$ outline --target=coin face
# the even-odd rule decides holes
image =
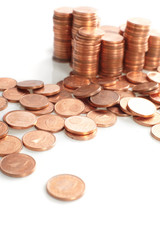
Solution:
[[[25,154],[19,153],[12,153],[14,154],[10,154],[2,158],[0,168],[3,173],[9,176],[14,177],[24,177],[30,175],[35,169],[36,163],[34,159],[30,156]]]
[[[22,148],[22,143],[20,139],[14,136],[8,135],[7,136],[1,139],[0,140],[0,156],[3,156],[8,155],[14,153],[20,152],[20,151]]]
[[[58,175],[50,179],[49,180],[47,183],[47,191],[51,196],[60,200],[69,201],[75,200],[81,197],[84,193],[85,189],[85,185],[83,181],[78,177],[73,175],[67,174],[60,174],[62,175]]]
[[[152,126],[160,123],[160,114],[156,112],[153,116],[153,117],[148,118],[144,118],[135,116],[133,118],[134,121],[141,125],[145,126],[150,127]]]
[[[87,115],[87,117],[92,118],[90,119],[94,120],[98,127],[109,127],[115,124],[117,120],[117,116],[113,113],[107,110],[97,110],[93,111],[90,111]]]
[[[32,131],[25,134],[22,139],[24,146],[31,150],[36,151],[43,151],[47,150],[51,148],[55,145],[56,141],[56,139],[54,135],[48,132],[44,131],[36,130],[37,131]]]
[[[9,78],[0,78],[0,91],[3,91],[7,89],[12,88],[16,86],[17,82],[15,79]]]
[[[104,89],[107,89],[115,91],[126,90],[128,89],[130,85],[128,84],[130,83],[124,80],[120,80],[116,82],[117,83],[111,86],[104,87]]]
[[[65,129],[65,134],[69,137],[75,140],[84,141],[92,139],[96,136],[97,132],[97,128],[95,131],[89,134],[84,135],[80,135],[74,134],[66,130]]]
[[[4,122],[0,121],[0,139],[5,137],[8,133],[8,127]]]
[[[27,109],[32,110],[39,110],[44,108],[48,106],[49,105],[49,101],[48,98],[42,95],[36,94],[29,94],[27,95],[26,95],[20,99],[20,101],[21,105]]]
[[[64,127],[64,119],[62,117],[55,115],[48,114],[46,115],[41,116],[37,119],[36,128],[37,128],[41,130],[52,132],[57,132],[61,131]]]
[[[13,111],[9,112],[5,115],[4,116],[3,118],[6,123],[11,127],[17,129],[26,129],[34,126],[35,125],[37,120],[35,115],[32,113],[28,111],[16,110],[18,111]]]
[[[54,106],[50,101],[48,105],[48,106],[42,109],[38,110],[30,110],[30,112],[31,112],[37,116],[48,114],[53,112],[54,108]]]
[[[159,87],[158,83],[152,82],[145,82],[147,83],[142,83],[137,85],[132,88],[133,91],[136,92],[141,92],[139,93],[147,92],[157,89]]]
[[[120,97],[121,100],[123,97],[135,97],[135,95],[132,91],[128,90],[124,91],[116,91],[117,93]]]
[[[35,89],[42,88],[44,85],[43,81],[37,80],[25,80],[27,81],[22,81],[17,83],[17,87],[21,89]]]
[[[101,90],[101,92],[91,97],[90,98],[91,103],[95,106],[98,107],[109,107],[114,105],[118,103],[120,98],[118,94],[116,92],[108,90]]]
[[[26,90],[22,90],[17,88],[18,87],[16,87],[8,89],[3,92],[3,97],[7,99],[8,101],[13,102],[19,102],[20,98],[27,94],[31,93],[30,92]]]
[[[94,95],[100,92],[101,90],[101,86],[97,84],[91,84],[89,85],[80,87],[73,92],[73,95],[78,98],[86,98]]]
[[[39,89],[34,90],[34,93],[39,94],[46,96],[51,96],[56,94],[60,92],[60,87],[58,85],[54,84],[45,84],[47,85],[43,85],[45,86]]]
[[[3,97],[0,96],[0,111],[5,109],[8,105],[8,104],[7,100]]]
[[[48,97],[49,101],[53,103],[57,103],[59,100],[68,98],[72,98],[72,94],[70,92],[63,90],[61,92],[53,96]]]
[[[160,83],[160,73],[158,72],[149,72],[147,75],[148,79],[151,81],[158,83]]]
[[[127,76],[128,81],[130,81],[132,83],[136,84],[148,82],[147,78],[147,74],[141,71],[134,71],[127,73],[126,78]]]
[[[155,139],[160,141],[160,124],[157,124],[153,126],[152,125],[151,132],[152,137],[156,138]]]
[[[90,84],[90,80],[88,78],[76,75],[71,75],[64,79],[64,86],[68,88],[75,89],[79,88],[80,87],[85,85],[89,85]]]

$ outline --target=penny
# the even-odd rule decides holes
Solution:
[[[38,110],[30,110],[30,112],[31,112],[37,116],[48,114],[53,112],[54,108],[54,105],[50,102],[49,101],[49,105],[46,107],[42,109]]]
[[[160,124],[157,124],[153,126],[152,125],[151,132],[152,137],[156,138],[155,139],[160,141]]]
[[[156,94],[152,94],[149,96],[151,100],[155,103],[160,104],[160,92]]]
[[[80,135],[74,134],[65,130],[65,134],[69,137],[75,140],[84,141],[92,139],[96,136],[97,132],[97,130],[96,130],[90,134],[82,135]]]
[[[117,120],[117,116],[113,113],[107,110],[94,110],[96,111],[91,111],[87,114],[87,118],[88,117],[95,121],[96,125],[99,127],[109,127],[115,124]]]
[[[65,99],[63,99],[58,101],[55,105],[55,112],[60,115],[64,117],[75,116],[73,115],[78,115],[83,112],[83,111],[85,107],[83,102],[77,99],[69,98]]]
[[[7,136],[1,139],[0,140],[0,156],[4,156],[10,154],[18,152],[20,152],[20,151],[22,148],[22,143],[20,139],[14,136],[8,135]]]
[[[150,72],[147,74],[147,78],[151,81],[158,83],[160,83],[160,73],[158,72]]]
[[[60,200],[66,201],[70,201],[75,200],[79,198],[84,194],[85,188],[85,183],[78,177],[73,175],[67,174],[63,174],[55,176],[48,180],[46,188],[47,188],[47,192],[53,197]]]
[[[128,84],[130,83],[124,80],[120,80],[116,82],[117,83],[111,86],[107,86],[103,88],[105,89],[117,91],[115,90],[127,90],[128,89],[130,85]]]
[[[17,88],[18,87],[16,87],[8,89],[3,92],[3,97],[7,99],[8,101],[13,102],[19,102],[20,98],[27,94],[31,93],[30,92],[26,90],[22,90]]]
[[[79,88],[80,87],[85,85],[89,85],[90,84],[90,80],[88,78],[76,75],[71,75],[64,79],[64,86],[68,88],[75,89]]]
[[[132,115],[131,112],[130,113],[127,107],[128,107],[128,101],[133,97],[125,97],[121,99],[120,102],[120,106],[121,110],[127,114],[128,115]]]
[[[117,94],[120,96],[120,100],[121,99],[125,97],[135,97],[135,95],[132,91],[128,90],[124,91],[114,91],[118,93]]]
[[[111,86],[115,84],[116,84],[117,80],[116,78],[112,78],[108,77],[110,78],[104,77],[99,77],[97,78],[92,78],[91,81],[92,83],[101,85],[103,87]]]
[[[12,111],[7,113],[7,114],[4,115],[3,120],[11,127],[15,129],[26,129],[34,126],[35,125],[37,120],[35,115],[32,113],[28,111],[18,110],[14,111]]]
[[[56,94],[60,92],[60,87],[58,85],[54,84],[45,84],[47,85],[43,85],[45,86],[39,89],[34,90],[34,93],[39,94],[46,96],[51,96]]]
[[[70,92],[63,90],[61,92],[53,96],[49,97],[48,98],[50,102],[55,103],[62,99],[71,98],[72,98],[72,94]]]
[[[0,121],[0,139],[4,137],[8,134],[8,127],[4,122]]]
[[[8,105],[8,104],[7,100],[3,97],[0,96],[0,111],[5,109]]]
[[[64,86],[63,80],[62,80],[58,82],[57,81],[57,85],[60,87],[60,91],[64,91],[64,90],[72,93],[74,90],[75,89],[68,88]]]
[[[56,140],[56,139],[54,135],[48,132],[39,130],[37,130],[29,132],[24,135],[22,140],[25,147],[31,150],[36,151],[44,151],[50,149],[55,146]]]
[[[89,85],[80,87],[76,89],[73,93],[74,96],[78,98],[85,98],[95,95],[101,91],[101,86],[97,84],[91,84]]]
[[[42,88],[44,85],[43,81],[37,80],[24,80],[26,81],[22,81],[17,83],[17,87],[21,89],[35,89]]]
[[[0,168],[3,173],[9,176],[14,177],[24,177],[30,175],[35,169],[36,162],[35,161],[31,156],[21,153],[15,153],[8,155],[2,158]]]
[[[0,91],[3,91],[7,89],[12,88],[16,86],[17,82],[15,79],[9,78],[0,78]]]
[[[159,84],[158,86],[158,83],[152,82],[145,82],[147,83],[142,83],[137,85],[132,88],[132,91],[137,92],[141,92],[139,93],[143,92],[141,93],[146,92],[148,91],[148,92],[158,88]]]
[[[122,117],[126,117],[129,115],[125,113],[121,110],[119,105],[115,105],[117,106],[114,106],[107,108],[107,110],[113,113],[118,116]]]
[[[114,105],[118,103],[120,98],[118,94],[116,92],[108,90],[101,90],[101,92],[91,97],[90,98],[91,103],[95,106],[98,107],[109,107]]]
[[[128,102],[128,106],[129,112],[130,110],[133,115],[148,118],[146,117],[151,117],[155,114],[156,110],[156,108],[154,104],[150,101],[146,99],[137,97],[133,98],[131,98]]]
[[[90,134],[96,130],[97,128],[96,123],[91,119],[87,117],[79,116],[74,116],[67,118],[65,121],[65,129],[69,132],[73,133],[74,134],[81,135],[85,135]]]
[[[139,71],[131,71],[133,72],[128,72],[126,76],[129,82],[136,84],[148,82],[147,78],[147,74],[143,72]]]
[[[38,117],[36,125],[36,129],[37,128],[41,130],[52,132],[57,132],[61,131],[64,127],[64,119],[62,117],[55,115],[47,114],[49,115],[45,115]]]
[[[82,100],[85,106],[85,108],[82,113],[83,114],[85,114],[95,109],[96,108],[92,106],[88,103],[90,102],[87,102],[86,98],[85,100]]]
[[[36,94],[30,94],[23,96],[20,100],[21,105],[27,109],[32,110],[39,110],[44,108],[48,106],[49,104],[49,102],[48,98],[42,95]]]
[[[133,119],[134,121],[141,125],[145,126],[150,127],[152,126],[160,123],[160,114],[156,112],[153,116],[154,117],[146,118],[134,116]]]

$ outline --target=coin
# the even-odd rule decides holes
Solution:
[[[89,85],[90,84],[90,80],[88,78],[81,76],[76,75],[72,75],[67,77],[64,79],[64,86],[70,89],[70,88],[72,89],[76,89],[85,85]]]
[[[67,174],[63,174],[55,176],[48,180],[47,185],[47,192],[53,197],[60,200],[66,201],[70,201],[75,200],[79,198],[84,194],[85,188],[85,183],[78,177],[73,175]]]
[[[129,82],[136,84],[148,82],[147,78],[147,74],[143,72],[139,71],[131,71],[133,72],[128,72],[126,75],[127,78]]]
[[[128,90],[124,91],[116,91],[117,93],[120,97],[121,100],[123,97],[135,97],[135,95],[132,91]]]
[[[18,110],[9,112],[8,113],[4,115],[3,120],[11,127],[17,129],[26,129],[34,126],[35,125],[37,120],[35,115],[32,113],[28,111]]]
[[[8,127],[4,122],[0,121],[0,139],[4,137],[8,134]]]
[[[134,116],[133,119],[134,121],[141,125],[145,126],[150,127],[152,126],[160,123],[160,114],[156,112],[153,116],[154,117],[146,118]]]
[[[160,66],[158,66],[157,71],[160,72]]]
[[[70,92],[63,90],[61,92],[53,96],[48,97],[49,101],[53,103],[55,103],[62,99],[71,98],[72,96],[72,94]]]
[[[114,105],[118,103],[120,98],[118,94],[116,92],[108,90],[100,90],[102,91],[94,96],[90,97],[90,100],[93,105],[97,107],[109,107]]]
[[[37,80],[24,80],[26,81],[22,81],[17,83],[17,87],[21,89],[35,89],[42,88],[44,85],[43,81]]]
[[[158,83],[160,83],[160,73],[158,72],[150,72],[147,74],[147,78],[151,81]]]
[[[55,146],[56,140],[56,139],[54,135],[48,132],[39,130],[37,130],[29,132],[24,135],[22,140],[25,147],[31,150],[36,151],[44,151],[50,149]]]
[[[89,85],[80,87],[73,92],[73,95],[78,98],[85,98],[95,95],[101,91],[101,86],[97,84],[91,84]]]
[[[99,127],[109,127],[115,124],[117,120],[117,116],[111,112],[106,110],[94,110],[96,111],[91,111],[87,114],[87,118],[88,117],[95,121],[96,125]]]
[[[0,156],[4,156],[10,154],[18,152],[20,152],[20,151],[22,148],[22,143],[20,139],[14,136],[8,135],[7,136],[1,139],[0,140]]]
[[[124,80],[120,80],[116,82],[117,83],[111,86],[107,86],[103,88],[105,89],[112,90],[114,91],[127,90],[128,89],[130,85],[128,84],[130,83]]]
[[[120,107],[122,111],[129,115],[132,115],[130,111],[129,111],[127,107],[128,107],[128,101],[133,97],[125,97],[121,99],[120,102]]]
[[[152,82],[145,82],[147,83],[142,83],[137,85],[132,88],[132,91],[137,92],[144,93],[142,92],[147,92],[157,89],[159,87],[158,83]]]
[[[8,104],[7,100],[3,97],[0,96],[0,111],[5,109],[8,105]]]
[[[97,132],[97,130],[96,130],[90,134],[82,135],[80,135],[74,134],[65,130],[65,134],[69,137],[75,140],[84,141],[92,139],[96,136]]]
[[[125,113],[121,110],[119,105],[116,105],[108,108],[107,109],[107,110],[113,113],[118,116],[122,117],[126,117],[129,115]]]
[[[54,108],[54,105],[50,102],[49,101],[49,105],[46,107],[42,109],[38,110],[30,110],[30,112],[31,112],[37,116],[48,114],[53,112]]]
[[[34,93],[39,94],[46,96],[51,96],[56,94],[60,92],[60,87],[58,85],[54,84],[45,84],[47,85],[43,85],[45,86],[39,89],[34,90]]]
[[[0,78],[0,91],[3,91],[7,89],[12,88],[16,86],[17,82],[15,79],[9,78]]]
[[[21,105],[27,109],[32,110],[39,110],[44,108],[48,106],[49,104],[49,102],[48,98],[42,95],[36,94],[30,94],[23,96],[20,100]]]
[[[149,96],[151,100],[155,103],[160,104],[160,91],[159,93],[153,94],[152,94]]]
[[[62,117],[55,115],[47,114],[49,115],[45,115],[38,117],[36,125],[36,129],[37,128],[41,130],[52,132],[57,132],[61,131],[64,127],[64,119]]]
[[[7,99],[8,101],[13,102],[19,102],[20,98],[27,94],[31,93],[30,92],[26,90],[22,90],[17,88],[18,87],[16,87],[8,89],[3,92],[3,97]]]
[[[24,177],[30,175],[35,169],[36,162],[35,161],[31,156],[21,153],[12,153],[14,154],[10,154],[2,158],[0,168],[3,173],[9,176],[14,177]]]
[[[90,111],[94,110],[96,108],[92,106],[91,106],[87,100],[85,99],[82,100],[85,106],[85,108],[82,113],[83,114],[85,114],[89,112]]]
[[[60,115],[64,117],[75,116],[73,115],[78,115],[83,112],[83,111],[85,107],[83,102],[77,99],[69,98],[65,99],[62,99],[58,101],[55,105],[55,112]]]
[[[155,139],[160,141],[160,124],[157,124],[153,126],[152,125],[151,132],[152,137],[156,138]]]

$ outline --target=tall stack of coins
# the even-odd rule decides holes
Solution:
[[[145,54],[148,50],[148,39],[149,35],[150,27],[151,22],[149,20],[141,18],[132,18],[127,21],[127,22],[124,34],[125,40],[125,47],[126,51],[125,52],[124,67],[126,72],[131,71],[140,71],[142,70],[144,66]]]
[[[148,51],[145,56],[145,64],[144,68],[147,70],[156,70],[157,68],[160,64],[160,31],[155,30],[151,30],[150,33],[150,35],[148,41],[148,47],[149,47]]]
[[[54,48],[53,59],[63,62],[67,62],[70,61],[71,57],[71,40],[72,22],[72,16],[73,18],[72,11],[73,11],[72,8],[67,7],[63,7],[55,10],[54,11],[53,21],[54,27],[53,26],[54,36]]]
[[[100,75],[105,76],[112,77],[116,77],[122,74],[123,68],[124,47],[124,38],[120,34],[108,32],[102,37],[102,41],[100,59]]]

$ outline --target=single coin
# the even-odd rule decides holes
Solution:
[[[143,72],[139,71],[131,71],[133,72],[128,72],[126,75],[126,76],[129,82],[130,81],[132,83],[136,84],[148,82],[147,78],[147,74]]]
[[[65,134],[69,137],[75,140],[84,141],[92,139],[96,136],[97,132],[97,130],[96,130],[90,134],[84,135],[80,135],[74,134],[65,130]]]
[[[49,104],[49,102],[48,98],[42,95],[36,94],[30,94],[23,96],[20,100],[21,105],[27,109],[32,110],[39,110],[44,108],[48,106]]]
[[[82,100],[85,106],[85,108],[82,113],[83,114],[85,114],[93,110],[95,110],[95,107],[91,106],[87,100],[85,99]]]
[[[30,156],[22,153],[15,153],[8,155],[2,158],[0,168],[3,173],[9,176],[14,177],[24,177],[30,175],[35,169],[36,163],[34,159]]]
[[[154,117],[146,118],[135,116],[134,115],[133,120],[139,124],[145,126],[150,127],[152,126],[160,123],[160,114],[156,112],[153,116]]]
[[[107,110],[94,110],[96,111],[91,111],[87,114],[87,118],[88,117],[95,121],[96,125],[99,127],[109,127],[115,124],[117,120],[117,116],[113,113]]]
[[[128,102],[128,106],[129,112],[130,110],[132,114],[136,116],[144,117],[149,118],[147,117],[152,117],[155,113],[156,112],[156,108],[154,104],[150,101],[146,99],[137,97],[133,98],[131,98]]]
[[[3,91],[7,89],[12,88],[16,86],[17,82],[15,79],[9,78],[0,78],[0,91]]]
[[[118,94],[116,92],[108,90],[100,90],[102,91],[97,94],[91,97],[90,98],[91,103],[95,106],[98,107],[109,107],[114,105],[118,103],[120,98]]]
[[[136,92],[140,92],[140,93],[152,91],[158,88],[159,87],[158,83],[154,82],[145,82],[147,83],[142,83],[137,85],[132,88],[132,91]]]
[[[22,143],[20,139],[14,136],[8,135],[7,136],[1,139],[0,140],[0,156],[4,156],[10,154],[18,152],[20,152],[20,151],[22,148]]]
[[[151,132],[152,137],[156,138],[155,139],[160,141],[160,124],[157,124],[153,126],[152,125]]]
[[[113,113],[118,116],[122,117],[126,117],[129,115],[125,113],[121,110],[119,105],[115,105],[117,106],[114,106],[107,108],[107,110]]]
[[[22,90],[17,88],[18,87],[16,87],[8,89],[3,92],[3,97],[7,99],[8,101],[13,102],[19,102],[20,98],[27,94],[30,94],[30,92],[26,90]]]
[[[18,110],[14,111],[12,111],[7,113],[7,114],[4,115],[3,120],[11,127],[17,129],[26,129],[32,127],[36,124],[37,119],[35,115],[32,113],[28,111]]]
[[[135,97],[135,95],[132,91],[128,90],[124,91],[116,91],[117,93],[120,97],[120,99],[124,98],[125,97]]]
[[[98,77],[96,78],[92,78],[91,81],[92,83],[101,85],[103,87],[111,86],[116,84],[117,80],[116,78],[112,78],[102,77]]]
[[[37,130],[29,132],[24,135],[22,140],[25,147],[31,150],[36,151],[44,151],[50,149],[55,146],[56,141],[56,137],[52,134],[48,132],[39,130]]]
[[[149,72],[147,75],[148,79],[151,81],[158,83],[160,83],[160,73],[158,72]]]
[[[133,97],[125,97],[121,99],[119,105],[120,103],[120,107],[123,112],[129,115],[132,115],[130,111],[129,111],[127,107],[128,107],[128,101]]]
[[[59,86],[55,84],[45,84],[47,85],[43,85],[45,86],[39,89],[34,90],[34,93],[39,94],[46,96],[51,96],[56,94],[60,92],[60,86]]]
[[[118,91],[123,90],[127,90],[130,86],[129,82],[128,82],[124,80],[120,80],[116,82],[117,83],[111,86],[105,86],[104,89],[106,89],[116,91],[117,90]]]
[[[85,98],[95,95],[101,91],[101,86],[97,84],[91,84],[89,85],[80,87],[76,89],[73,93],[74,96],[78,98]]]
[[[155,103],[160,104],[160,91],[159,93],[153,94],[152,94],[149,96],[151,100]]]
[[[0,96],[0,111],[5,109],[8,105],[8,101],[3,97]]]
[[[60,200],[66,201],[70,201],[75,200],[79,198],[84,194],[85,188],[85,183],[78,177],[73,175],[67,174],[63,174],[55,176],[48,180],[47,185],[47,192],[53,197]]]
[[[73,133],[74,134],[81,135],[85,135],[90,134],[96,130],[97,128],[96,123],[91,119],[87,117],[79,116],[74,116],[67,118],[65,121],[65,129],[69,132]]]
[[[65,78],[63,82],[64,82],[64,86],[68,88],[75,89],[79,88],[80,87],[85,85],[89,85],[90,84],[90,80],[88,78],[76,75],[70,75],[72,76],[67,76],[69,77]]]
[[[5,137],[8,133],[8,128],[7,124],[3,123],[5,122],[0,121],[0,139]]]
[[[22,81],[17,83],[17,87],[21,89],[35,89],[42,88],[44,85],[43,81],[37,80],[24,80],[26,81]]]
[[[50,102],[49,101],[49,105],[46,107],[42,109],[38,110],[30,110],[30,112],[31,112],[37,116],[48,114],[53,112],[54,108],[54,105]]]
[[[65,99],[63,99],[59,101],[55,104],[55,112],[60,115],[64,117],[75,116],[73,115],[78,115],[83,112],[83,111],[85,108],[84,103],[81,101],[77,99],[69,98]]]
[[[37,119],[36,128],[42,130],[52,132],[54,133],[55,132],[61,131],[64,127],[64,119],[62,117],[55,115],[47,114],[49,115],[45,115],[41,116]]]
[[[65,91],[63,90],[70,92],[71,93],[75,90],[70,88],[65,87],[63,82],[65,81],[62,80],[58,82],[57,81],[57,85],[60,87],[60,91]]]
[[[65,90],[62,90],[61,92],[53,96],[49,97],[48,98],[50,102],[54,103],[54,104],[58,102],[59,100],[68,98],[72,98],[72,94],[69,92]]]

